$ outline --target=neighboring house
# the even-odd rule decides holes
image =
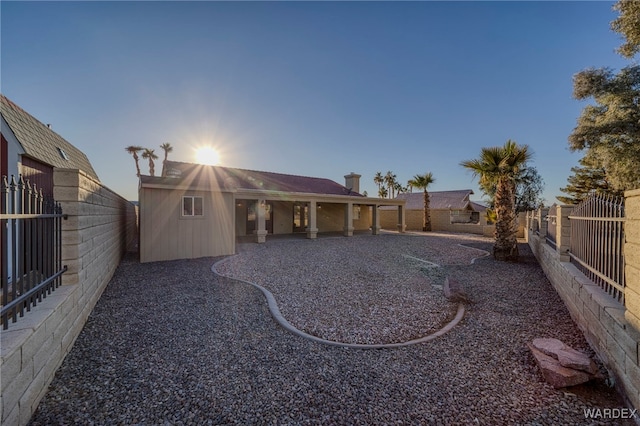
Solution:
[[[474,192],[469,189],[464,190],[440,191],[429,191],[430,211],[431,222],[433,231],[465,232],[469,233],[486,234],[493,231],[484,228],[488,225],[485,216],[486,207],[474,202],[469,199]],[[399,194],[395,200],[404,200],[406,204],[406,230],[422,231],[423,226],[424,194],[421,190],[416,192]],[[395,229],[395,214],[386,207],[381,207],[381,225],[383,229]],[[464,224],[473,226],[460,227]]]
[[[12,174],[17,181],[20,174],[33,185],[42,190],[45,197],[51,198],[53,194],[53,168],[66,168],[82,170],[95,180],[99,181],[98,177],[86,155],[52,130],[49,126],[42,123],[4,96],[0,94],[1,128],[1,175],[10,178]]]
[[[403,231],[404,200],[388,200],[364,197],[359,192],[359,175],[352,173],[345,176],[345,186],[327,179],[224,167],[167,161],[164,165],[161,177],[141,176],[139,193],[140,209],[140,262],[234,254],[236,237],[254,235],[257,242],[264,242],[267,235],[303,233],[309,238],[316,238],[318,232],[341,232],[350,237],[354,231],[371,229],[375,235],[380,230],[378,207],[384,204],[396,212],[396,222]]]
[[[465,233],[476,234],[493,237],[495,230],[495,224],[487,222],[486,213],[487,207],[468,198],[475,193],[469,189],[463,190],[441,191],[429,191],[431,224],[433,231]],[[406,204],[406,230],[421,231],[423,222],[424,194],[421,190],[416,192],[399,194],[395,200],[404,200]],[[380,222],[383,229],[395,229],[395,213],[386,207],[380,207]],[[518,217],[518,238],[524,237],[524,216],[522,212]]]
[[[8,184],[12,184],[12,176],[17,184],[21,174],[25,182],[41,191],[44,199],[53,200],[53,168],[80,169],[98,181],[98,177],[85,154],[21,108],[0,93],[0,113],[1,117],[0,136],[0,179],[7,177]],[[0,257],[11,238],[11,228],[1,230]],[[7,250],[8,262],[8,277],[12,276],[12,250]],[[16,247],[18,253],[21,247]]]

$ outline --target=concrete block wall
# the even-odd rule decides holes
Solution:
[[[63,264],[68,266],[68,271],[62,277],[63,284],[22,318],[0,333],[0,424],[23,425],[27,423],[45,393],[56,371],[71,348],[92,310],[126,251],[133,248],[137,237],[136,214],[133,205],[81,171],[70,169],[54,169],[54,198],[61,203],[64,212],[69,218],[63,221]]]
[[[573,319],[579,327],[592,348],[598,355],[614,378],[618,389],[623,393],[634,408],[640,409],[640,360],[639,355],[640,333],[638,318],[640,318],[640,275],[635,273],[640,270],[640,240],[640,190],[626,192],[625,208],[625,249],[626,271],[625,306],[613,299],[601,288],[583,274],[571,263],[567,261],[566,248],[569,244],[567,240],[571,237],[563,220],[558,220],[557,246],[556,250],[546,243],[544,232],[537,236],[532,228],[527,231],[528,242],[546,275],[567,307]],[[558,216],[568,216],[566,211],[558,212]]]

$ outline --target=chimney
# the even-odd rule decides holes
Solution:
[[[359,193],[360,192],[359,187],[359,180],[361,176],[361,175],[351,172],[350,174],[344,176],[345,178],[345,186],[350,189],[351,189],[351,191]]]

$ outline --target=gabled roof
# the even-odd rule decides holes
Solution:
[[[191,186],[208,188],[215,187],[230,191],[237,190],[256,190],[333,195],[356,196],[362,195],[329,179],[258,171],[218,166],[213,166],[171,161],[167,161],[163,167],[163,177],[155,178],[148,176],[140,176],[141,183],[155,183],[171,185],[182,185],[187,184]]]
[[[470,200],[470,205],[473,209],[475,211],[481,212],[485,212],[488,208],[488,207],[484,205],[477,202],[471,201]]]
[[[99,179],[86,155],[55,132],[22,109],[3,95],[0,94],[0,111],[2,116],[18,141],[21,145],[26,155],[36,160],[54,167],[80,169],[98,181]]]
[[[438,191],[429,191],[429,201],[430,209],[436,210],[441,209],[463,210],[468,208],[470,204],[469,196],[475,192],[467,188],[466,190]],[[421,190],[420,192],[407,193],[399,194],[395,199],[402,199],[406,200],[406,210],[422,210],[424,205],[424,194]]]

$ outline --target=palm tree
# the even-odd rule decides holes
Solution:
[[[430,201],[429,195],[427,190],[428,186],[435,182],[432,172],[428,172],[423,175],[416,175],[408,182],[411,186],[419,189],[423,189],[424,193],[423,220],[423,231],[432,231],[430,213],[430,209],[429,205]]]
[[[140,176],[139,159],[138,152],[142,151],[144,148],[140,146],[133,146],[133,145],[125,148],[126,151],[133,156],[135,162],[137,174],[136,174],[138,178]]]
[[[384,187],[380,187],[378,191],[378,196],[381,198],[386,198],[388,194],[387,189]]]
[[[479,176],[480,186],[495,186],[494,207],[496,218],[495,242],[493,252],[494,257],[498,260],[518,261],[517,233],[515,201],[516,179],[519,172],[531,158],[532,154],[527,145],[518,146],[516,142],[509,140],[501,147],[482,148],[478,159],[464,161],[459,164],[472,171],[475,176]]]
[[[378,192],[380,192],[381,185],[384,183],[384,178],[381,172],[377,171],[375,175],[373,180],[374,182],[378,187]]]
[[[409,193],[412,193],[413,187],[412,183],[411,185],[412,180],[408,180],[410,181],[407,181],[407,189]]]
[[[395,192],[395,193],[399,195],[400,193],[404,192],[404,189],[400,183],[396,181],[397,182],[394,182],[393,188]]]
[[[394,172],[388,171],[384,177],[383,176],[383,180],[387,187],[387,193],[390,198],[394,198],[395,192],[394,194],[394,189],[393,185],[395,184],[396,180],[396,175],[392,173]]]
[[[169,153],[173,151],[173,148],[170,143],[164,143],[160,145],[160,148],[163,149],[164,153],[164,157],[163,164],[167,161],[168,155]]]
[[[155,154],[153,149],[145,148],[142,154],[142,158],[148,159],[149,163],[149,167],[150,175],[153,176],[155,175],[155,165],[153,160],[158,159],[158,156]]]

